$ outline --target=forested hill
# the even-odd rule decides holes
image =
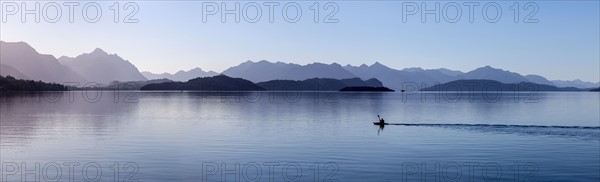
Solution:
[[[217,75],[219,76],[208,77],[204,77],[192,79],[186,82],[170,82],[150,84],[144,86],[139,89],[141,90],[187,90],[210,91],[261,91],[265,90],[265,89],[247,80],[239,78],[233,78],[223,75]]]
[[[47,83],[40,81],[27,80],[15,79],[14,77],[10,76],[0,76],[0,90],[3,91],[67,91],[68,89],[67,87],[59,84],[51,83]]]
[[[420,91],[461,91],[466,92],[473,91],[477,92],[484,91],[582,91],[582,89],[571,87],[558,87],[549,85],[539,84],[529,82],[511,83],[503,83],[498,81],[490,80],[458,80],[442,84],[434,85],[434,86],[422,89]]]
[[[313,79],[302,80],[304,81],[284,80],[275,80],[264,82],[258,83],[256,84],[268,90],[273,91],[338,91],[344,88],[349,87],[383,87],[382,82],[376,79],[370,79],[365,81],[358,78],[342,79],[320,78],[311,78]]]

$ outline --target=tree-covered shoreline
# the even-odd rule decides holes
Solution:
[[[0,90],[3,91],[68,91],[69,89],[68,87],[60,84],[52,83],[46,83],[41,81],[25,80],[17,79],[9,75],[7,76],[0,76]]]

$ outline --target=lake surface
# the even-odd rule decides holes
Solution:
[[[17,94],[1,97],[0,156],[2,163],[2,181],[38,180],[77,181],[279,181],[505,181],[600,181],[600,98],[598,93],[447,93],[443,94],[430,92],[418,93],[254,92],[116,92],[102,91],[99,98],[96,92],[58,92]],[[380,128],[372,124],[377,118],[380,114],[390,125]]]

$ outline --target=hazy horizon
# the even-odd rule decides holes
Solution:
[[[237,64],[229,66],[224,70],[214,71],[216,70],[209,70],[200,66],[178,70],[173,72],[155,72],[144,70],[139,70],[140,73],[149,72],[155,74],[174,74],[180,71],[189,71],[194,69],[199,68],[206,72],[215,72],[221,74],[227,69],[237,66],[245,62],[249,61],[255,63],[263,61],[266,61],[271,63],[275,63],[279,62],[287,64],[295,64],[303,66],[311,64],[319,63],[331,65],[329,64],[338,64],[342,66],[350,65],[351,66],[356,66],[356,67],[364,65],[371,66],[377,63],[381,63],[379,61],[375,61],[371,63],[350,64],[346,64],[337,62],[329,62],[331,63],[323,62],[318,62],[306,63],[302,64],[282,61],[262,60],[247,60],[245,61],[241,61]],[[503,68],[490,65],[482,65],[471,70],[459,70],[448,68],[441,67],[433,68],[427,68],[415,66],[416,67],[406,67],[402,68],[390,67],[390,68],[398,70],[413,68],[421,68],[425,70],[440,69],[446,69],[454,71],[459,71],[465,73],[472,71],[476,69],[484,67],[489,66],[493,68],[499,69],[507,71],[512,71]],[[63,55],[59,56],[51,54],[39,52],[35,47],[26,42],[23,42],[29,44],[41,54],[51,55],[57,59],[63,57],[74,58],[81,55],[90,53],[98,49],[105,51],[105,48],[96,48],[91,51],[82,53],[78,55],[70,56]],[[586,82],[598,83],[599,81],[593,81],[581,79],[574,79],[570,80],[564,79],[555,79],[549,78],[544,75],[540,75],[550,80],[571,81],[578,80]],[[107,54],[120,56],[118,53],[106,52]],[[524,76],[529,74],[518,73]],[[131,62],[129,59],[123,58],[125,60]],[[539,75],[534,73],[533,73],[530,75]],[[389,67],[388,65],[382,64]],[[4,40],[0,40],[5,42]],[[134,66],[138,66],[134,64]],[[24,41],[17,41],[22,42]]]

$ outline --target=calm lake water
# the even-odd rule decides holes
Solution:
[[[600,98],[598,93],[449,93],[382,93],[288,92],[284,93],[262,92],[113,92],[103,91],[100,98],[94,92],[69,92],[15,94],[1,98],[0,147],[2,166],[2,181],[38,180],[78,181],[269,181],[492,181],[600,181]],[[403,123],[412,125],[387,125],[382,129],[372,124],[377,118],[379,114],[389,123]]]

